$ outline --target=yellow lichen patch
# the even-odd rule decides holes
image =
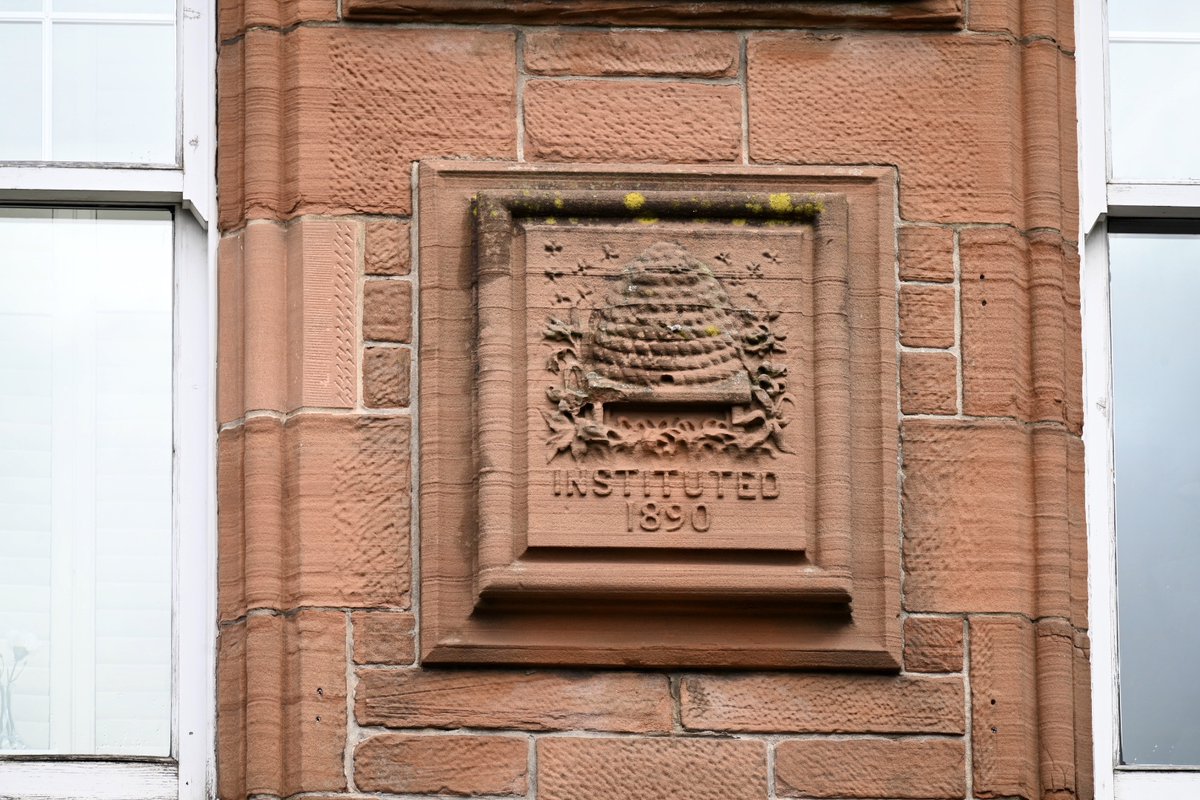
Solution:
[[[757,214],[761,214],[765,208],[762,204],[754,203],[747,203],[746,206],[748,210],[752,213]]]
[[[564,200],[560,197],[555,197],[554,204],[555,208],[560,209],[564,208]]]
[[[555,217],[548,217],[543,221],[548,225],[556,225],[557,221]]]
[[[636,211],[645,205],[646,199],[644,195],[638,192],[630,192],[625,195],[624,200],[624,204],[627,209],[631,211]]]
[[[747,225],[747,220],[740,218],[736,218],[731,220],[731,224],[735,226],[743,226]]]
[[[786,213],[793,210],[794,206],[791,197],[789,193],[771,193],[768,200],[771,210],[777,213]]]
[[[655,224],[659,221],[657,217],[649,216],[644,217],[640,217],[636,221],[644,225],[650,225]]]
[[[714,325],[709,324],[704,330],[705,335],[709,337],[714,337],[720,335],[720,330]]]

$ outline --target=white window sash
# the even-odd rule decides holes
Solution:
[[[1085,238],[1081,253],[1081,290],[1084,368],[1085,505],[1087,514],[1094,771],[1095,800],[1180,800],[1200,797],[1200,770],[1120,767],[1119,738],[1116,554],[1109,263],[1108,218],[1155,218],[1200,219],[1200,182],[1111,182],[1111,128],[1108,111],[1106,0],[1076,0],[1077,103],[1079,126],[1080,229]],[[1162,41],[1180,38],[1173,35],[1156,36],[1139,34],[1139,39]]]
[[[180,168],[88,164],[0,164],[0,202],[8,204],[37,203],[88,206],[110,204],[175,207],[173,402],[173,649],[171,758],[50,757],[0,757],[0,798],[14,797],[30,800],[208,800],[215,792],[215,632],[216,606],[215,407],[216,278],[215,171],[216,0],[180,0],[178,12]]]

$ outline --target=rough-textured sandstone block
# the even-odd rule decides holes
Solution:
[[[1017,37],[1045,37],[1056,41],[1065,49],[1074,50],[1073,4],[1047,0],[974,0],[969,5],[968,28],[975,31],[1004,32]]]
[[[387,611],[362,611],[352,613],[354,648],[354,662],[360,664],[411,664],[415,654],[415,619],[411,613]]]
[[[363,339],[370,341],[397,342],[410,343],[412,335],[412,283],[402,280],[367,280],[363,287]]]
[[[338,18],[338,0],[218,0],[218,19],[219,39],[223,41],[233,37],[251,27],[283,27],[309,21],[332,21]]]
[[[961,236],[964,407],[967,414],[986,416],[1010,416],[1025,420],[1063,422],[1076,433],[1081,429],[1081,371],[1077,255],[1056,233],[1036,233],[1026,237],[1011,229],[967,229]]]
[[[530,742],[527,738],[491,736],[456,736],[384,734],[367,739],[357,746],[354,757],[355,783],[360,790],[399,793],[423,793],[443,795],[524,795],[526,791]]]
[[[962,798],[966,790],[965,745],[961,739],[901,740],[878,739],[834,740],[811,739],[780,742],[776,750],[776,783],[778,795],[793,797],[888,798],[924,800]]]
[[[953,245],[954,233],[951,229],[938,227],[902,227],[899,232],[899,272],[901,280],[910,281],[953,282],[955,275],[955,269],[953,259]]]
[[[356,716],[360,724],[396,727],[475,728],[513,728],[525,730],[587,729],[621,732],[665,732],[671,729],[671,702],[666,675],[624,673],[566,673],[517,671],[405,670],[381,670],[368,668],[359,671]]]
[[[346,730],[345,615],[339,612],[307,610],[291,615],[254,615],[222,630],[219,640],[218,687],[219,796],[237,798],[259,793],[284,796],[303,791],[337,790],[345,788],[344,753]]]
[[[909,611],[961,612],[1008,611],[1032,614],[1035,602],[1035,546],[1031,450],[1028,431],[1016,423],[910,420],[903,423],[905,483],[903,493],[905,588],[905,603]]]
[[[284,34],[262,30],[249,31],[242,42],[222,47],[219,134],[220,225],[227,230],[246,217],[282,218],[307,213],[408,214],[411,208],[411,161],[438,156],[508,158],[516,157],[516,63],[514,34],[506,31],[301,27]]]
[[[962,266],[962,297],[964,412],[972,415],[1029,418],[1033,403],[1029,386],[1031,322],[1029,312],[1028,243],[1019,232],[1007,228],[965,229],[960,235],[960,254]]]
[[[390,219],[375,219],[365,222],[364,272],[368,275],[387,275],[392,276],[409,274],[411,259],[410,236],[410,225],[406,221]]]
[[[737,36],[729,33],[706,32],[702,33],[631,31],[569,31],[546,29],[527,32],[524,50],[526,68],[531,72],[545,75],[604,76],[634,76],[671,75],[695,77],[718,77],[735,75],[738,70],[739,44]]]
[[[304,406],[353,408],[357,391],[357,222],[305,219],[286,226],[258,221],[220,242],[219,259],[218,419],[223,422],[235,420],[251,410],[291,411]]]
[[[760,741],[699,738],[646,739],[614,738],[541,738],[538,743],[538,796],[544,800],[656,800],[672,797],[694,800],[759,800],[767,795],[766,744]]]
[[[978,797],[1019,797],[1031,800],[1038,799],[1038,741],[1034,636],[1033,627],[1027,620],[1019,618],[977,617],[970,619],[970,659],[973,730],[972,734],[974,790]]]
[[[957,412],[957,360],[952,353],[902,352],[900,359],[901,408],[904,414],[924,414],[951,415]]]
[[[904,626],[904,665],[906,670],[917,672],[958,672],[962,670],[964,653],[963,622],[960,618],[923,617],[911,616],[906,619]]]
[[[253,417],[242,426],[221,432],[218,457],[219,529],[219,606],[222,619],[234,619],[252,607],[287,609],[302,605],[333,606],[401,606],[407,603],[409,583],[410,425],[409,418],[299,415],[284,425],[274,418]]]
[[[963,686],[960,679],[801,674],[763,674],[743,676],[686,676],[681,683],[682,722],[686,729],[749,732],[835,733],[960,733],[964,731]]]
[[[741,92],[737,86],[660,82],[620,82],[533,80],[527,84],[524,97],[525,113],[526,155],[531,158],[572,161],[693,162],[733,162],[741,157]]]
[[[953,286],[901,285],[899,296],[900,339],[903,345],[914,347],[949,348],[955,344],[955,296]]]
[[[363,349],[363,389],[364,405],[375,408],[408,406],[410,398],[411,354],[408,347],[369,346]]]
[[[749,44],[749,87],[750,155],[754,161],[777,162],[897,164],[901,174],[900,213],[907,219],[936,221],[1021,222],[1024,180],[1020,92],[1020,46],[1004,37],[827,35],[796,33],[753,35]]]

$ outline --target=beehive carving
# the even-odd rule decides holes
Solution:
[[[729,297],[712,270],[676,243],[657,242],[626,266],[609,291],[604,305],[592,313],[587,349],[589,390],[600,398],[669,402],[693,401],[742,403],[749,402],[749,380],[737,346],[738,320]]]

